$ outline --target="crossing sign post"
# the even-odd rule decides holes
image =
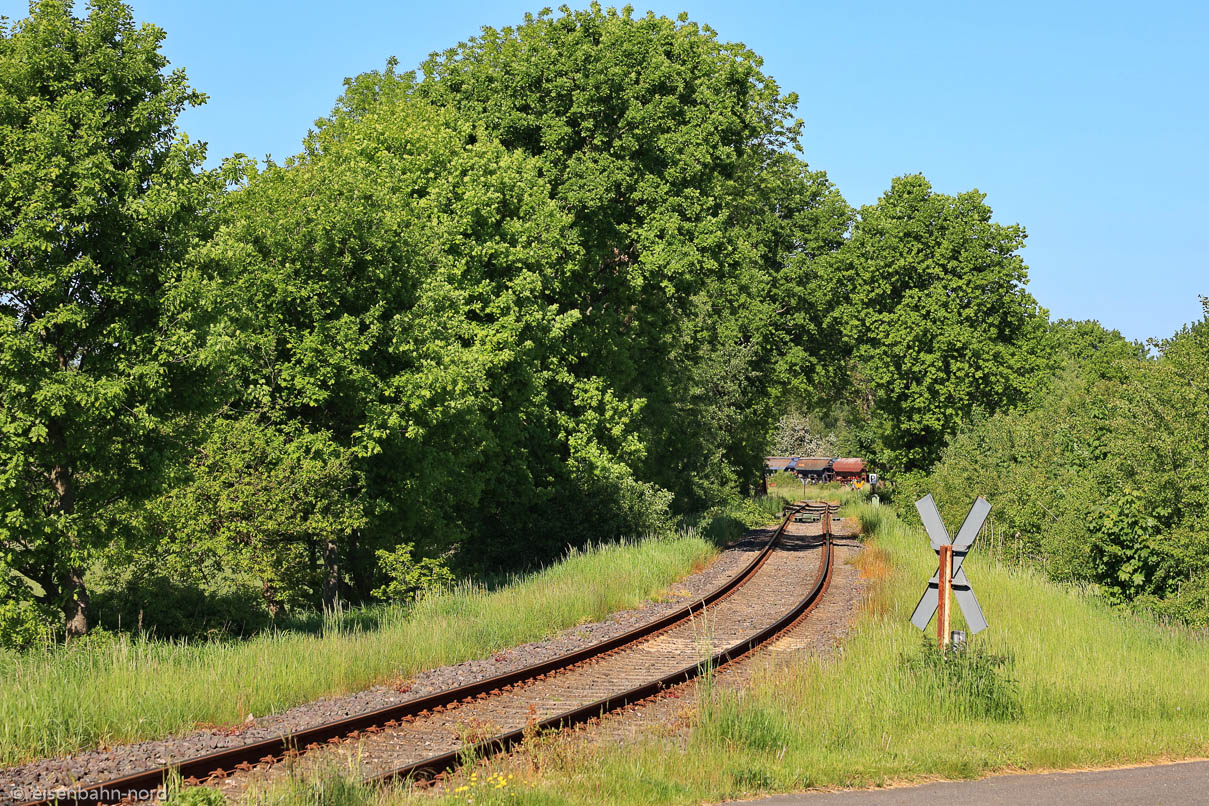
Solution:
[[[942,648],[950,642],[948,601],[950,588],[966,620],[971,634],[976,634],[988,626],[962,565],[990,511],[990,505],[983,496],[976,499],[955,538],[951,539],[937,509],[930,493],[915,503],[934,550],[938,553],[938,567],[911,617],[911,624],[924,631],[933,616],[939,609],[938,626],[938,641]]]

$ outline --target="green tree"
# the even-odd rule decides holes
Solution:
[[[763,169],[759,179],[765,213],[757,219],[757,236],[764,239],[763,249],[773,309],[766,328],[780,336],[783,344],[775,360],[777,386],[801,408],[817,408],[834,399],[849,380],[844,371],[847,355],[842,332],[827,316],[833,303],[828,294],[828,279],[835,253],[845,245],[856,214],[822,172],[811,170],[806,163],[790,154],[780,154]]]
[[[795,155],[801,123],[792,114],[796,100],[761,70],[762,60],[743,45],[718,41],[715,31],[687,19],[603,9],[594,2],[587,10],[531,15],[517,28],[484,29],[482,35],[426,61],[417,93],[435,103],[475,118],[505,146],[535,157],[554,201],[571,216],[568,239],[575,248],[553,287],[552,305],[577,315],[566,332],[574,378],[600,384],[636,412],[634,434],[642,448],[637,477],[674,492],[681,509],[701,507],[704,488],[720,492],[759,478],[760,456],[784,381],[808,369],[811,319],[789,286],[812,271],[811,257],[834,246],[847,227],[848,210],[822,173],[810,171]],[[795,252],[804,256],[783,274]],[[791,326],[777,329],[778,316]]]
[[[155,476],[155,409],[168,386],[169,370],[157,357],[157,347],[173,337],[161,319],[160,299],[176,265],[197,235],[210,186],[195,170],[203,158],[203,147],[176,138],[175,119],[184,107],[204,102],[179,69],[166,74],[167,61],[159,51],[164,32],[151,25],[136,26],[127,7],[115,0],[90,1],[86,18],[73,17],[70,1],[44,0],[30,4],[29,17],[0,32],[0,317],[0,575],[11,567],[36,584],[38,596],[63,611],[68,638],[87,631],[89,598],[85,571],[119,524],[122,510],[150,489]]]
[[[430,556],[498,527],[480,517],[484,496],[500,496],[519,515],[542,509],[578,462],[605,461],[632,449],[623,425],[631,413],[604,390],[570,382],[564,334],[575,317],[546,301],[566,262],[565,216],[551,201],[537,165],[523,154],[508,151],[474,124],[414,98],[409,81],[388,71],[351,82],[340,107],[307,138],[304,152],[282,165],[270,164],[227,198],[218,235],[201,251],[186,294],[203,302],[194,313],[207,338],[202,357],[230,411],[253,411],[264,424],[321,435],[346,455],[357,478],[354,491],[365,518],[340,551],[357,590],[367,596],[375,583],[374,551],[408,543]],[[563,418],[558,400],[576,400],[581,417]]]
[[[372,592],[374,596],[390,601],[401,602],[412,602],[427,594],[447,589],[455,582],[454,576],[440,560],[434,558],[414,559],[412,555],[414,544],[399,544],[393,551],[378,550],[376,554],[387,583]]]
[[[267,424],[250,415],[239,418],[219,416],[203,424],[204,442],[175,476],[172,486],[147,507],[148,530],[157,535],[154,563],[159,569],[172,568],[172,577],[204,587],[206,575],[225,571],[245,574],[259,580],[266,609],[275,617],[288,605],[334,606],[338,595],[342,559],[346,559],[348,538],[366,522],[361,499],[362,484],[357,474],[355,458],[327,434],[304,430],[299,423]]]
[[[1109,330],[1095,320],[1078,321],[1066,319],[1061,319],[1050,323],[1051,340],[1054,344],[1056,364],[1059,368],[1064,361],[1072,360],[1079,365],[1103,372],[1114,363],[1147,357],[1147,349],[1143,344],[1126,340],[1117,330]]]
[[[875,205],[862,207],[851,236],[824,277],[831,306],[830,327],[841,333],[850,355],[853,397],[869,419],[871,444],[879,460],[896,469],[928,468],[935,462],[948,438],[977,411],[990,412],[1025,401],[1047,361],[1046,322],[1034,299],[1024,290],[1027,269],[1018,253],[1026,238],[1022,227],[996,224],[982,194],[972,191],[953,196],[936,193],[923,176],[898,177]]]
[[[1155,345],[1155,356],[1094,322],[1056,322],[1052,333],[1062,360],[1052,377],[1044,380],[1025,406],[977,419],[953,439],[926,484],[957,518],[971,492],[987,496],[994,504],[995,533],[1010,557],[1024,557],[1042,566],[1056,579],[1095,582],[1109,601],[1152,610],[1199,624],[1209,623],[1209,535],[1203,526],[1209,507],[1209,484],[1203,471],[1203,457],[1209,450],[1209,322],[1204,320]]]

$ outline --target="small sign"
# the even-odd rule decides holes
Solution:
[[[969,627],[969,634],[975,634],[985,629],[988,625],[962,566],[965,556],[971,548],[992,507],[982,496],[975,500],[955,539],[950,538],[930,493],[915,503],[934,550],[940,558],[942,547],[951,545],[952,556],[950,581],[954,595]],[[911,618],[911,624],[924,631],[940,603],[941,579],[940,567],[946,564],[939,561],[937,571],[932,577]]]

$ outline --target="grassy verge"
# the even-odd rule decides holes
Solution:
[[[738,693],[703,686],[687,740],[656,738],[618,748],[592,748],[564,738],[540,740],[510,758],[488,761],[464,771],[441,800],[456,803],[692,803],[825,786],[862,787],[935,778],[969,778],[993,772],[1088,767],[1209,755],[1209,645],[1196,634],[1121,615],[1085,592],[1053,584],[1036,574],[991,562],[974,551],[966,566],[991,625],[962,657],[942,659],[906,621],[935,562],[921,530],[906,527],[887,509],[852,503],[873,535],[859,565],[873,583],[858,625],[839,660],[805,662],[793,669],[758,669],[752,686]],[[432,798],[399,788],[384,793],[348,786],[338,801],[354,805]],[[266,804],[314,803],[315,785],[300,783],[258,796]]]
[[[227,726],[326,696],[339,695],[378,684],[400,684],[419,671],[480,657],[630,608],[659,595],[669,584],[705,566],[723,545],[755,525],[777,519],[784,501],[774,497],[736,501],[692,520],[680,533],[571,551],[562,560],[538,572],[482,586],[465,582],[447,594],[430,597],[411,607],[372,606],[323,617],[323,629],[315,634],[295,631],[265,632],[243,639],[188,642],[149,639],[122,634],[86,638],[66,647],[51,645],[25,652],[0,649],[0,766],[102,746],[159,737],[208,725]]]
[[[0,651],[0,764],[11,764],[34,758],[187,730],[199,724],[229,724],[321,697],[407,677],[417,671],[486,655],[512,645],[539,639],[576,624],[599,620],[612,611],[636,606],[679,578],[705,564],[716,552],[710,541],[692,530],[673,538],[625,542],[571,553],[557,564],[491,592],[466,583],[449,594],[431,597],[410,609],[385,609],[373,629],[334,629],[317,636],[292,633],[262,634],[247,640],[204,643],[149,641],[124,636],[29,652]]]

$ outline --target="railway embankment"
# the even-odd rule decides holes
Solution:
[[[196,646],[123,640],[90,648],[77,645],[66,653],[7,657],[4,674],[16,682],[4,696],[38,704],[8,723],[4,749],[8,759],[42,755],[49,758],[0,770],[0,782],[32,788],[61,785],[86,778],[114,778],[145,768],[248,743],[401,702],[550,659],[615,635],[684,606],[735,574],[767,536],[757,529],[718,552],[702,532],[690,530],[677,536],[622,543],[571,553],[561,562],[493,591],[467,586],[430,599],[369,629],[316,636],[282,634],[261,636],[248,641]],[[39,696],[57,684],[63,684],[53,697]],[[62,748],[84,750],[65,757]],[[65,707],[74,695],[78,705]]]
[[[746,686],[700,688],[679,711],[685,724],[673,731],[660,724],[623,742],[576,742],[573,736],[536,743],[511,756],[463,769],[437,797],[437,802],[503,802],[689,804],[816,789],[868,788],[940,780],[967,780],[996,774],[1101,768],[1209,757],[1209,645],[1201,633],[1124,613],[1103,601],[1093,589],[1053,582],[1034,569],[981,556],[976,545],[965,566],[991,627],[973,638],[966,654],[947,663],[936,656],[933,633],[922,634],[907,621],[936,562],[923,530],[900,521],[889,508],[863,505],[852,509],[863,521],[866,545],[853,566],[865,579],[860,611],[838,652],[800,654],[794,664],[756,664]],[[278,791],[284,805],[310,791],[302,781]],[[433,802],[432,794],[399,790],[387,800]],[[351,789],[347,803],[360,802]]]

